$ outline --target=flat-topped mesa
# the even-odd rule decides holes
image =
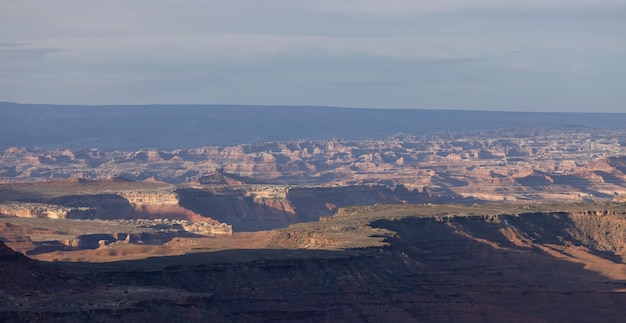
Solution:
[[[173,192],[173,190],[155,190],[153,191],[132,191],[120,192],[119,195],[128,200],[129,203],[136,208],[149,205],[158,205],[162,206],[171,205],[179,205],[179,199],[176,193]]]
[[[219,168],[206,174],[197,179],[198,180],[194,182],[201,185],[206,184],[219,184],[238,185],[242,185],[246,183],[246,182],[251,183],[255,182],[248,179],[245,179],[240,176],[224,173],[223,168]]]
[[[152,219],[161,218],[185,220],[196,222],[204,222],[216,224],[220,222],[211,218],[203,216],[193,211],[180,206],[180,202],[179,195],[172,189],[165,190],[141,191],[131,191],[118,193],[119,195],[126,199],[134,210],[134,218],[148,218]]]
[[[35,218],[65,219],[82,217],[89,214],[93,210],[88,207],[71,207],[41,203],[39,203],[9,202],[11,203],[6,203],[0,204],[0,214],[12,217]]]
[[[205,222],[213,224],[221,223],[209,217],[203,216],[180,205],[178,196],[172,188],[162,189],[143,190],[133,191],[120,191],[113,194],[109,191],[93,194],[74,194],[38,199],[37,203],[29,202],[10,202],[0,203],[0,214],[16,217],[62,219],[102,219],[106,220],[123,219],[170,219],[185,220],[193,222]]]

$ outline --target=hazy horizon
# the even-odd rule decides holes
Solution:
[[[237,106],[215,105],[158,105],[74,106],[26,105],[0,102],[0,151],[12,147],[33,147],[127,149],[151,148],[170,149],[233,145],[266,142],[283,142],[301,140],[331,140],[335,138],[346,140],[383,140],[400,133],[411,135],[423,135],[448,132],[471,132],[501,129],[512,131],[516,129],[555,129],[576,127],[582,129],[622,129],[626,121],[626,114],[588,113],[550,113],[452,110],[401,109],[364,109],[310,106]]]
[[[622,31],[626,29],[626,2],[616,0],[532,1],[447,0],[434,2],[396,0],[386,1],[306,1],[188,0],[177,2],[140,0],[95,2],[61,0],[53,2],[13,1],[4,3],[0,16],[0,101],[41,104],[77,105],[196,104],[314,106],[372,108],[546,112],[623,112],[626,93],[621,87],[626,83],[625,44]]]
[[[229,107],[238,108],[277,108],[292,109],[303,108],[365,110],[383,110],[414,111],[452,112],[469,113],[473,112],[482,113],[492,113],[531,114],[564,114],[568,115],[571,114],[578,115],[582,114],[617,115],[625,115],[626,111],[543,111],[521,110],[511,110],[460,108],[444,108],[422,107],[369,107],[347,106],[319,105],[310,105],[302,104],[298,105],[276,104],[241,104],[219,103],[156,103],[134,104],[121,103],[103,104],[73,104],[57,103],[35,102],[24,102],[6,101],[0,100],[0,108],[12,105],[22,106],[26,107],[31,106],[37,106],[42,107],[46,106],[62,108],[83,107],[87,108],[92,107],[100,107],[104,108],[111,107],[177,107],[185,108],[186,107],[213,108],[219,107],[222,108]]]

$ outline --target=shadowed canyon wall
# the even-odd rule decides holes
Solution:
[[[393,189],[383,186],[314,187],[298,187],[272,186],[250,189],[234,189],[226,187],[219,187],[199,189],[193,188],[180,189],[176,191],[180,198],[180,205],[197,213],[232,225],[235,231],[253,231],[284,227],[294,223],[318,221],[320,217],[334,214],[338,208],[346,206],[366,205],[380,203],[390,204],[407,203],[428,203],[445,197],[433,197],[425,191],[421,192],[417,190],[410,191],[400,185]]]
[[[376,204],[395,204],[464,201],[454,194],[446,195],[434,195],[425,190],[409,190],[400,184],[392,188],[380,185],[372,185],[337,187],[299,187],[260,185],[232,186],[221,185],[194,187],[189,186],[148,191],[121,191],[117,193],[95,194],[78,194],[47,198],[32,198],[22,203],[14,202],[0,204],[0,213],[8,216],[89,219],[175,219],[195,222],[224,223],[231,225],[235,231],[255,231],[283,227],[296,223],[318,221],[320,217],[334,214],[340,207]]]

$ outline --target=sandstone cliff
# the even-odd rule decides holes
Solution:
[[[254,231],[282,227],[301,222],[314,222],[325,216],[335,213],[339,207],[355,205],[364,205],[380,203],[394,204],[409,203],[426,203],[438,201],[443,201],[442,197],[430,195],[427,191],[409,190],[400,185],[392,189],[381,185],[371,185],[340,187],[299,187],[260,185],[255,186],[250,185],[236,188],[219,186],[199,188],[181,188],[176,191],[180,198],[180,204],[184,207],[204,216],[212,218],[224,223],[232,224],[235,231]]]
[[[7,216],[31,218],[46,218],[55,219],[78,218],[88,216],[92,213],[92,209],[88,207],[67,207],[58,205],[39,203],[22,203],[14,202],[12,203],[4,203],[0,204],[0,214]]]

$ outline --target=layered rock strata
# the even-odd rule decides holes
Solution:
[[[67,219],[65,218],[79,218],[87,216],[92,213],[92,209],[88,207],[68,207],[54,204],[36,203],[29,203],[13,202],[11,203],[4,203],[0,204],[0,215],[17,217],[34,218]]]

